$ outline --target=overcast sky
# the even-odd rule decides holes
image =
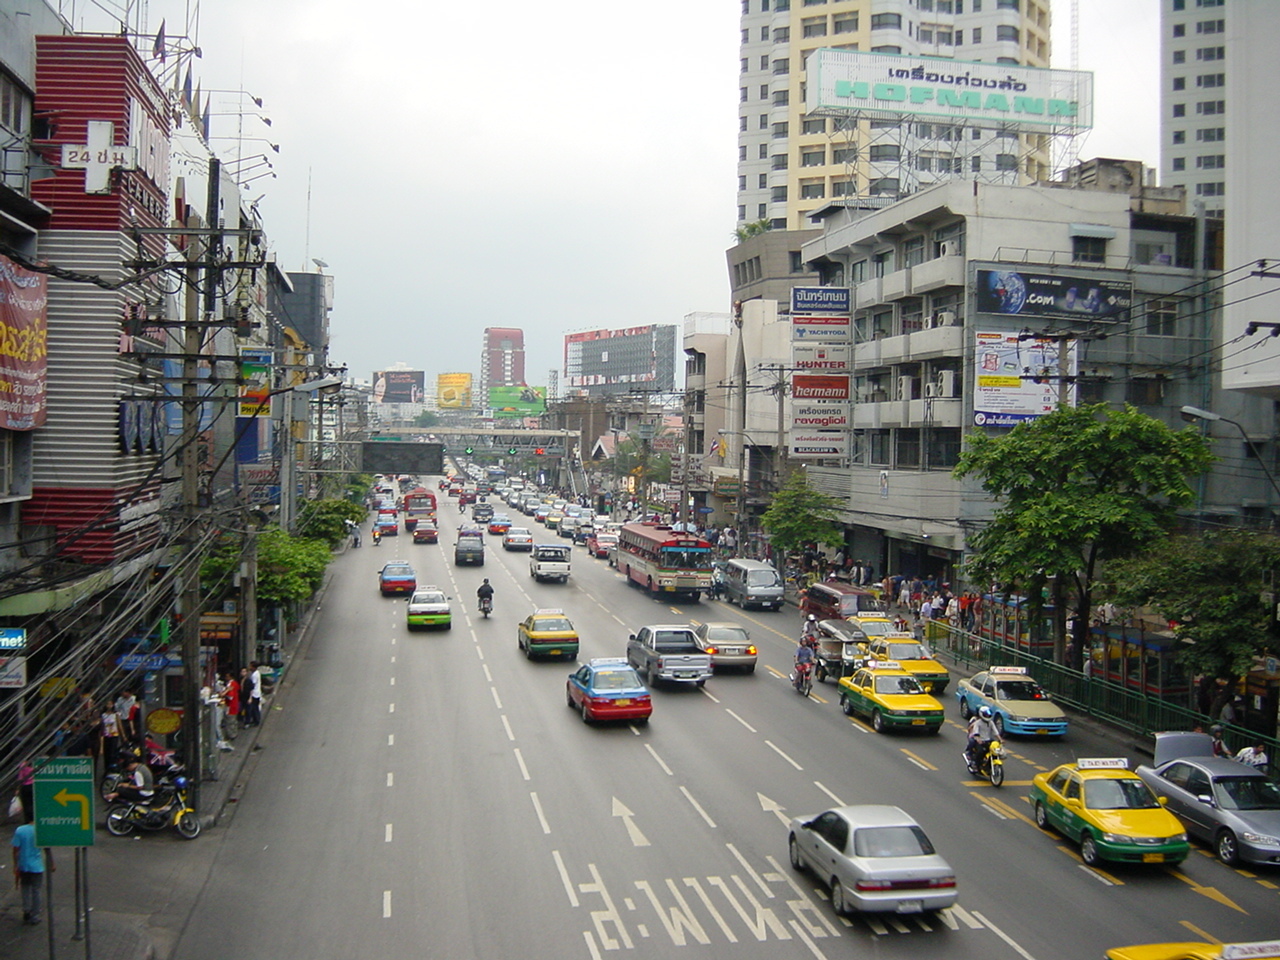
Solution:
[[[685,313],[729,309],[725,255],[736,222],[739,0],[688,0],[660,9],[598,0],[451,2],[444,0],[205,0],[195,78],[207,89],[244,89],[263,99],[271,128],[248,119],[243,132],[278,144],[277,177],[252,183],[276,257],[289,270],[313,269],[310,258],[323,259],[335,279],[331,358],[361,378],[398,360],[428,372],[477,371],[484,326],[516,326],[525,329],[528,383],[544,385],[549,369],[562,366],[562,336],[572,330],[680,322]],[[1079,155],[1136,158],[1157,165],[1157,0],[1080,0],[1079,67],[1096,72],[1095,128]],[[165,18],[169,35],[180,32],[187,0],[148,0],[151,31]],[[1061,0],[1055,5],[1054,66],[1070,66],[1070,10]],[[214,117],[214,135],[235,133],[236,117]],[[237,97],[215,93],[214,112],[233,110]],[[268,149],[267,143],[248,141],[245,155]]]

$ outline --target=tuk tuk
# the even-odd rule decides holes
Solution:
[[[817,622],[817,645],[815,649],[815,678],[820,681],[832,678],[838,683],[840,679],[851,676],[866,656],[865,637],[860,635],[848,621],[831,619]]]

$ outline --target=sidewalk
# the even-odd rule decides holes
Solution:
[[[91,960],[153,960],[162,955],[151,930],[152,905],[141,891],[165,886],[167,874],[174,869],[174,858],[158,845],[206,842],[207,833],[193,841],[183,841],[170,831],[154,836],[143,835],[136,843],[111,837],[101,828],[88,854],[90,917],[89,945]],[[74,850],[56,849],[52,911],[45,903],[45,922],[37,926],[23,926],[20,894],[8,879],[12,876],[11,837],[16,824],[0,826],[5,883],[0,884],[0,956],[8,960],[77,960],[86,956],[86,941],[73,939],[75,928],[74,883]],[[290,666],[304,654],[314,613],[319,609],[330,582],[332,567],[299,626],[285,639],[285,665],[271,698],[264,705],[262,727],[242,729],[234,744],[234,751],[219,754],[218,780],[204,780],[200,786],[200,812],[205,831],[214,826],[233,809],[249,775],[246,765],[256,753],[259,736],[271,720],[273,708],[287,685],[291,685]],[[49,915],[54,922],[54,952],[49,952]],[[97,800],[95,810],[100,828],[106,805]]]

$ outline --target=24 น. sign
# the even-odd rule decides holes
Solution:
[[[57,758],[38,764],[34,782],[35,842],[38,847],[79,847],[90,846],[94,844],[93,779],[93,763],[91,758]]]

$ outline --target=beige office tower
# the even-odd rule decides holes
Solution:
[[[961,178],[1018,185],[1051,178],[1049,137],[925,118],[807,117],[805,59],[818,48],[902,55],[902,69],[963,70],[930,58],[1039,67],[1050,65],[1050,0],[742,0],[737,221],[741,227],[766,220],[771,230],[813,230],[809,213],[841,197],[884,196],[887,202],[943,180]]]

